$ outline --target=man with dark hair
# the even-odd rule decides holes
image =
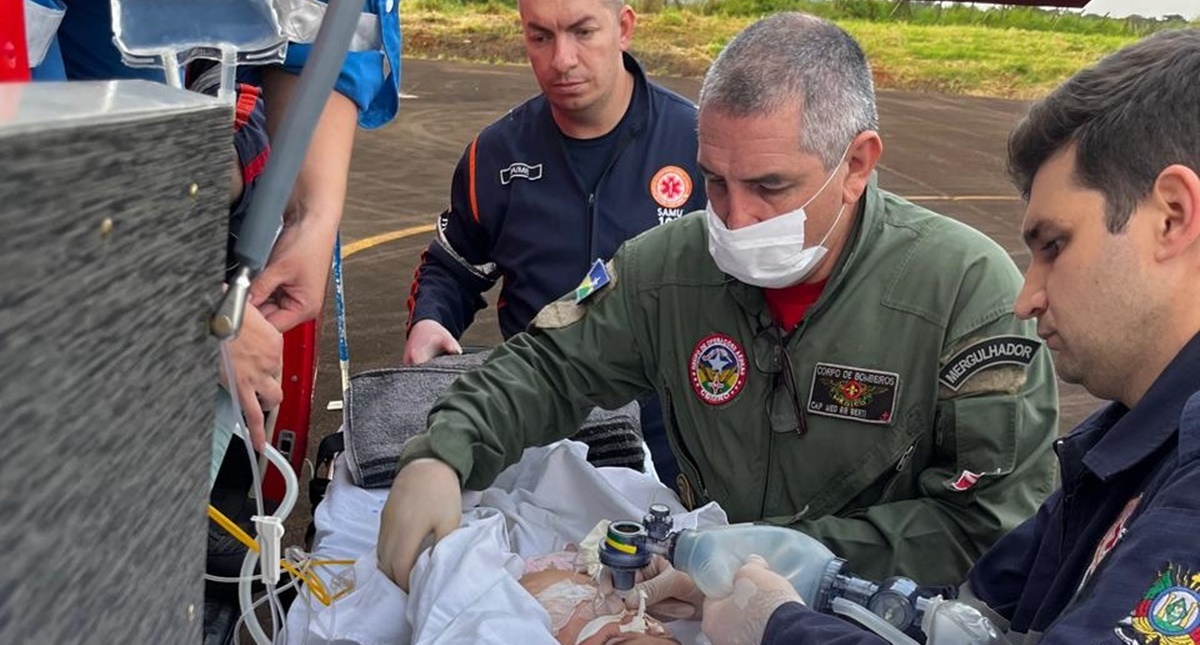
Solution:
[[[407,302],[409,317],[403,361],[418,365],[442,354],[462,352],[458,341],[485,303],[481,294],[501,282],[497,316],[505,339],[522,331],[542,307],[573,288],[596,260],[609,260],[624,240],[703,206],[705,197],[696,165],[695,104],[650,81],[636,60],[627,53],[636,24],[636,12],[620,0],[568,0],[553,2],[518,2],[526,53],[542,93],[518,106],[483,130],[467,147],[454,174],[449,208],[439,216],[436,236],[419,262]],[[642,399],[642,432],[660,479],[675,486],[678,470],[663,430],[662,413],[656,398]]]
[[[404,585],[424,537],[440,537],[459,524],[460,487],[484,488],[529,445],[548,443],[569,433],[589,405],[609,405],[656,391],[662,398],[668,438],[681,467],[680,498],[688,508],[718,501],[732,522],[764,521],[805,532],[847,557],[856,570],[872,577],[904,573],[935,583],[956,584],[990,544],[1031,515],[1053,486],[1051,442],[1056,430],[1056,387],[1049,359],[1034,336],[1034,326],[1011,314],[1021,276],[1004,250],[979,232],[878,189],[873,172],[882,150],[870,70],[860,46],[844,30],[810,15],[783,12],[758,22],[738,36],[712,65],[700,93],[699,160],[710,206],[630,240],[578,290],[542,309],[527,332],[510,338],[481,369],[462,376],[429,415],[428,432],[409,441],[383,514],[378,554],[383,570]]]
[[[1062,378],[1113,401],[1056,444],[1062,472],[1062,486],[1031,519],[997,543],[970,571],[959,598],[981,609],[1013,642],[1068,645],[1104,643],[1194,643],[1200,628],[1200,308],[1200,83],[1200,29],[1159,33],[1114,54],[1078,74],[1035,106],[1010,137],[1011,176],[1029,204],[1022,229],[1033,257],[1015,310],[1021,318],[1035,318]],[[842,621],[807,610],[788,582],[754,561],[736,574],[749,595],[705,602],[705,630],[715,643],[880,643],[885,642]]]

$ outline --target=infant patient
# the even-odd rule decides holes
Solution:
[[[679,643],[661,623],[641,610],[627,610],[621,599],[613,592],[604,593],[596,580],[581,572],[575,552],[566,551],[528,559],[520,583],[549,612],[556,641],[564,645],[661,645]]]

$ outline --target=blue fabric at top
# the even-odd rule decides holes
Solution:
[[[364,128],[377,128],[391,121],[398,111],[400,80],[401,35],[398,11],[398,0],[366,0],[364,12],[375,13],[380,19],[383,51],[349,52],[335,85],[335,89],[355,102],[359,111],[359,125]],[[298,75],[312,50],[312,44],[290,44],[283,69]]]
[[[109,0],[64,0],[67,10],[58,32],[58,41],[52,45],[43,64],[36,69],[34,77],[38,80],[101,80],[137,78],[165,83],[165,74],[158,68],[133,68],[125,65],[113,39],[111,5]],[[355,102],[359,112],[359,126],[366,128],[380,127],[393,119],[398,109],[401,39],[397,0],[366,0],[365,11],[379,15],[382,38],[382,51],[349,52],[334,89]],[[284,67],[288,72],[299,74],[311,50],[312,45],[290,43]],[[239,69],[239,78],[252,82],[255,68]],[[48,0],[36,0],[43,4]]]
[[[32,81],[61,81],[66,80],[60,46],[55,38],[50,44],[40,64],[31,68]],[[30,0],[35,4],[52,9],[61,10],[64,6],[61,0]]]

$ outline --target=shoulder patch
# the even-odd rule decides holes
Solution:
[[[617,276],[612,261],[605,262],[597,259],[578,287],[568,294],[544,307],[531,322],[532,326],[542,329],[554,329],[566,327],[584,318],[588,308],[592,304],[616,284]]]
[[[575,296],[575,301],[580,304],[612,282],[609,266],[600,259],[596,259],[590,268],[588,273],[581,282],[574,292]]]
[[[1114,631],[1122,642],[1133,645],[1149,644],[1164,645],[1192,645],[1200,639],[1200,575],[1178,565],[1168,564],[1165,570],[1160,572],[1134,608],[1126,617],[1119,621]]]
[[[939,383],[953,391],[957,392],[971,377],[988,368],[1000,365],[1016,365],[1026,368],[1031,364],[1041,346],[1040,342],[1023,336],[1011,335],[1003,335],[979,340],[958,351],[947,360],[939,372]]]

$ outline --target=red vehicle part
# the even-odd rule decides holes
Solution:
[[[307,452],[312,400],[315,380],[318,332],[317,321],[310,321],[284,333],[283,390],[283,400],[277,414],[272,445],[283,454],[292,465],[293,471],[300,477]],[[277,502],[283,499],[284,483],[281,475],[272,465],[264,476],[263,495],[265,499]]]
[[[24,82],[30,80],[30,71],[28,60],[24,16],[23,0],[0,0],[0,82]]]

